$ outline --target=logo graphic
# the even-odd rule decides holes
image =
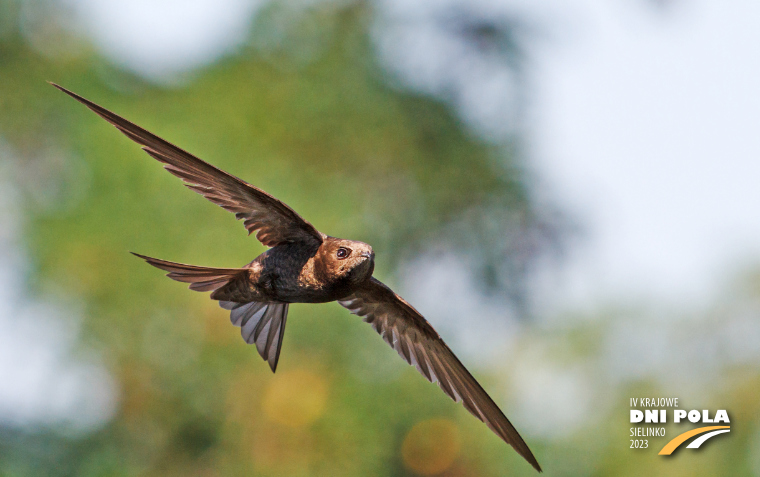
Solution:
[[[654,451],[662,446],[662,442],[668,443],[657,453],[662,456],[670,456],[689,441],[685,447],[692,449],[698,449],[708,440],[716,436],[730,432],[730,418],[726,409],[690,409],[682,407],[679,398],[669,397],[648,397],[643,398],[630,398],[629,422],[633,425],[629,429],[629,448],[639,450],[650,449]],[[695,425],[708,427],[700,427],[681,433],[672,439],[669,432],[680,432],[679,426],[688,422]],[[675,425],[670,428],[669,423]]]
[[[707,440],[717,435],[730,432],[730,426],[709,426],[695,429],[685,432],[679,435],[666,444],[659,453],[659,455],[671,455],[682,443],[695,436],[702,434],[699,438],[695,439],[687,448],[698,448]]]

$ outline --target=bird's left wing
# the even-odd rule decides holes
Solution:
[[[258,230],[256,237],[263,245],[271,247],[288,242],[302,242],[317,247],[322,243],[323,237],[313,226],[288,206],[269,194],[234,176],[223,171],[110,111],[56,84],[50,84],[77,100],[117,128],[125,135],[142,146],[147,153],[164,164],[164,168],[184,181],[186,186],[202,195],[212,202],[235,214],[237,219],[244,219],[244,225],[250,234]]]
[[[510,445],[536,469],[540,472],[541,468],[527,445],[513,426],[486,392],[453,353],[423,316],[401,297],[375,278],[371,278],[361,288],[338,302],[343,306],[364,319],[410,364],[414,365],[429,381],[437,383],[445,393],[457,402],[462,402],[466,409],[486,424],[489,428]]]

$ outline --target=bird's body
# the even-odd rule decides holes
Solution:
[[[184,181],[185,185],[243,220],[249,234],[256,232],[256,237],[269,249],[242,268],[211,268],[172,262],[135,254],[157,268],[167,271],[170,278],[190,284],[192,290],[207,292],[224,308],[229,310],[232,323],[241,328],[241,334],[247,343],[256,345],[257,350],[276,372],[290,303],[321,303],[336,301],[368,322],[398,354],[430,381],[436,382],[447,395],[463,405],[537,469],[541,470],[531,451],[503,413],[418,311],[373,276],[375,254],[367,243],[331,237],[318,231],[288,206],[265,192],[215,167],[71,91],[54,84],[59,89],[84,104],[142,147],[149,155],[164,164],[164,168]]]
[[[275,246],[260,255],[250,263],[242,268],[243,272],[212,292],[211,298],[219,301],[291,303],[324,303],[338,300],[351,294],[357,284],[370,279],[374,266],[374,254],[370,246],[362,242],[325,237],[324,241],[318,248],[306,247],[298,243],[286,243]],[[339,246],[351,251],[351,256],[339,261],[330,260],[334,248]]]

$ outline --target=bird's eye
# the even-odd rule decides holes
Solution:
[[[341,247],[337,250],[336,255],[338,259],[344,259],[348,257],[350,255],[351,251],[345,247]]]

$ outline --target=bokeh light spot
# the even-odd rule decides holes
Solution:
[[[327,384],[324,378],[310,371],[298,369],[293,371],[278,373],[271,382],[266,390],[263,402],[263,410],[267,417],[273,421],[287,426],[298,427],[310,424],[323,415],[327,398]]]
[[[404,464],[407,468],[421,475],[435,475],[443,472],[450,468],[458,456],[460,449],[460,437],[458,427],[448,419],[430,419],[416,424],[407,434],[402,444],[401,451]]]

